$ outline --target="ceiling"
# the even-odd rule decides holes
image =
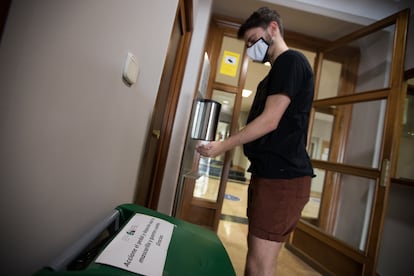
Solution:
[[[405,8],[411,8],[412,14],[414,10],[414,1],[410,0],[213,0],[213,14],[223,15],[244,20],[254,11],[263,6],[268,6],[275,9],[281,14],[284,24],[286,30],[297,32],[320,38],[331,40],[347,34],[363,26],[386,17]]]

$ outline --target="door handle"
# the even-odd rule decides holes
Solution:
[[[388,182],[390,167],[390,161],[388,159],[384,159],[382,163],[381,171],[380,182],[380,186],[385,187],[386,187],[389,181]]]
[[[159,139],[160,137],[160,130],[154,130],[156,129],[152,130],[152,136],[155,137],[157,138],[155,139]]]

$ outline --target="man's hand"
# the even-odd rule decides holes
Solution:
[[[222,145],[222,142],[220,141],[214,141],[207,144],[203,144],[199,145],[196,149],[200,154],[206,157],[215,157],[219,155],[225,151]]]

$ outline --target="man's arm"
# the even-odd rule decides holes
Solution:
[[[264,111],[255,119],[245,126],[245,127],[235,134],[223,141],[214,141],[208,144],[199,146],[197,150],[201,155],[209,157],[214,157],[235,147],[255,140],[263,136],[277,128],[281,118],[291,101],[287,95],[283,94],[276,94],[267,97]]]

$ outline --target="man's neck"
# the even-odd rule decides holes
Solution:
[[[270,55],[271,60],[270,62],[272,65],[277,58],[279,56],[286,51],[290,49],[289,48],[283,39],[278,40],[280,41],[274,41],[275,45],[275,47]]]

